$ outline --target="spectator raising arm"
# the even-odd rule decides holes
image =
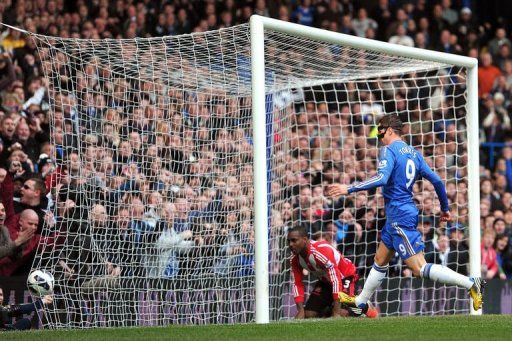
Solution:
[[[0,331],[5,330],[25,330],[31,328],[31,321],[27,318],[22,318],[17,320],[15,324],[8,323],[13,317],[17,318],[21,317],[26,314],[29,314],[35,311],[41,309],[45,305],[49,305],[53,303],[53,295],[47,295],[34,301],[35,302],[25,304],[3,305],[3,291],[0,287]]]
[[[20,232],[15,240],[11,240],[8,229],[3,225],[2,219],[2,215],[5,216],[4,211],[3,204],[0,203],[0,260],[4,257],[10,256],[13,260],[17,260],[22,257],[23,245],[33,237],[35,231],[30,229],[26,230]]]

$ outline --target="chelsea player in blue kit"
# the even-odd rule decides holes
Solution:
[[[329,186],[326,193],[330,196],[336,197],[360,191],[367,190],[382,186],[385,200],[386,222],[381,234],[381,241],[375,256],[373,266],[368,276],[361,293],[353,297],[340,292],[339,297],[341,303],[360,308],[364,310],[368,309],[368,301],[385,277],[387,272],[389,262],[397,252],[411,270],[415,277],[427,278],[441,283],[455,285],[467,288],[470,296],[473,300],[473,308],[478,311],[482,305],[482,295],[485,282],[480,278],[471,278],[460,274],[446,267],[436,264],[426,263],[423,252],[424,246],[420,232],[417,231],[418,217],[418,210],[413,201],[412,189],[415,182],[420,177],[429,180],[434,187],[441,204],[441,221],[447,222],[451,220],[445,187],[441,179],[427,164],[420,153],[401,139],[402,122],[397,115],[385,115],[380,119],[378,127],[378,136],[384,145],[380,154],[377,174],[363,182],[351,185],[335,184]]]

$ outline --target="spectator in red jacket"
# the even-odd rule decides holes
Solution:
[[[11,230],[16,230],[18,217],[16,215],[14,208],[13,198],[14,194],[14,186],[13,177],[11,172],[4,169],[5,168],[0,168],[0,198],[3,205],[5,212],[4,223],[10,234]]]
[[[15,240],[11,239],[8,229],[6,228],[4,224],[6,216],[6,211],[3,203],[0,203],[0,259],[6,257],[10,257],[14,260],[19,259],[22,255],[23,250],[25,243],[29,241],[33,236],[35,231],[31,229],[26,229],[20,232]]]
[[[34,256],[39,243],[40,238],[40,234],[35,234],[26,244],[20,258],[16,260],[7,257],[0,260],[0,276],[10,276],[14,274],[28,274]],[[30,209],[27,209],[20,213],[18,229],[15,231],[11,231],[10,240],[16,240],[20,234],[25,234],[26,229],[35,232],[37,229],[39,218],[36,212]]]
[[[481,250],[481,255],[482,277],[487,279],[491,279],[495,277],[499,270],[496,251],[493,247],[494,242],[496,234],[493,230],[486,230],[483,235],[482,239]]]
[[[497,77],[499,77],[502,73],[499,68],[493,65],[492,57],[490,53],[486,52],[481,55],[481,64],[478,68],[479,97],[483,98],[489,95],[492,88]]]

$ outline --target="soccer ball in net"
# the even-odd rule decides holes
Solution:
[[[54,286],[54,279],[53,275],[49,272],[45,270],[35,270],[29,274],[27,281],[27,285],[29,290],[35,295],[40,296],[44,296],[52,293]]]

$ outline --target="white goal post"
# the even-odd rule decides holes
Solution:
[[[250,18],[251,38],[251,52],[254,146],[255,202],[256,264],[256,323],[269,323],[268,262],[268,237],[267,166],[266,157],[267,143],[265,97],[265,31],[273,31],[322,42],[403,57],[448,64],[467,68],[467,101],[466,105],[467,115],[468,173],[469,234],[470,264],[470,276],[481,276],[480,233],[479,154],[478,99],[478,61],[473,58],[398,45],[338,33],[255,15]],[[476,313],[471,307],[471,314],[481,314],[481,310]]]

